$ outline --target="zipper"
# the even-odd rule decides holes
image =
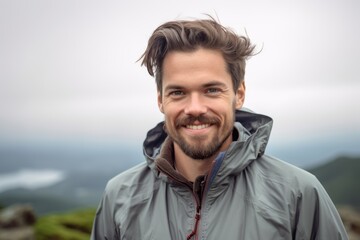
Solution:
[[[169,174],[161,168],[158,168],[159,171],[163,173],[169,177],[174,181],[188,188],[192,194],[195,200],[196,205],[195,222],[194,228],[192,232],[187,236],[187,240],[189,240],[194,236],[196,235],[198,226],[200,220],[201,214],[201,205],[199,197],[194,191],[194,184],[193,186],[186,183],[187,182],[180,181],[174,177],[170,174]]]
[[[187,240],[189,240],[193,237],[195,236],[195,239],[197,239],[197,233],[198,227],[201,217],[201,207],[204,196],[204,188],[207,177],[205,176],[199,176],[195,181],[194,185],[193,186],[192,192],[196,202],[197,206],[196,205],[195,222],[194,227],[192,232],[187,236]],[[197,179],[201,177],[203,179],[199,180],[201,179]],[[200,183],[197,182],[200,181]]]
[[[193,195],[194,195],[197,205],[197,207],[195,217],[195,225],[193,231],[187,236],[187,240],[190,240],[194,235],[196,240],[197,239],[198,239],[197,231],[201,216],[201,207],[203,202],[204,204],[205,200],[204,199],[206,198],[205,191],[208,187],[212,179],[214,168],[217,169],[214,171],[218,172],[218,168],[221,164],[224,157],[227,151],[225,152],[221,152],[216,159],[212,165],[208,175],[205,175],[200,183],[201,195],[200,193],[201,199],[193,190]],[[220,162],[217,161],[221,160],[220,161]]]
[[[218,165],[215,160],[215,164],[213,163],[209,172],[209,175],[202,176],[203,178],[200,183],[200,187],[201,193],[199,194],[194,191],[194,183],[193,186],[190,185],[185,182],[180,181],[174,177],[170,174],[167,174],[166,170],[161,168],[157,168],[159,170],[176,182],[177,182],[189,188],[195,200],[196,206],[195,220],[194,227],[192,231],[187,237],[186,239],[189,240],[195,236],[195,240],[198,239],[198,228],[201,217],[201,211],[202,201],[203,203],[206,196],[205,193],[205,189],[208,187],[209,183],[212,179],[212,174],[216,164],[217,165]],[[225,154],[222,151],[217,159],[219,158],[222,160]],[[195,182],[197,181],[196,179]]]

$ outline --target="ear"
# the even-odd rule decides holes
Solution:
[[[158,94],[157,99],[159,109],[161,113],[164,113],[163,109],[162,96],[159,90],[157,93]]]
[[[242,81],[238,88],[236,92],[236,97],[235,95],[236,100],[236,104],[235,105],[236,109],[240,109],[243,105],[245,100],[245,91],[246,93],[245,81]]]

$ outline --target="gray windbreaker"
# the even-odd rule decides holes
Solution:
[[[163,130],[163,123],[159,123],[154,129],[150,130],[144,143],[144,154],[147,161],[116,176],[108,182],[94,221],[91,239],[154,240],[170,240],[200,239],[215,240],[224,239],[228,240],[239,239],[247,240],[316,239],[326,240],[337,239],[348,239],[341,220],[336,209],[325,190],[316,178],[307,172],[277,159],[264,154],[272,126],[272,119],[266,116],[244,111],[236,111],[236,120],[233,133],[234,140],[228,150],[219,154],[207,176],[201,176],[193,183],[189,182],[173,168],[173,144]]]

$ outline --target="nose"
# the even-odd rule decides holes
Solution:
[[[192,95],[191,93],[186,104],[184,111],[185,114],[195,116],[199,116],[207,112],[207,107],[204,100],[200,94],[196,93],[193,93]]]

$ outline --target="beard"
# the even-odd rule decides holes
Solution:
[[[233,123],[225,122],[224,123],[223,129],[221,129],[221,122],[219,118],[213,117],[201,116],[196,117],[192,116],[189,116],[177,119],[175,123],[175,131],[169,131],[165,123],[168,134],[173,141],[178,144],[178,145],[185,154],[193,159],[202,160],[208,159],[212,157],[219,152],[225,141],[231,136],[233,128]],[[185,139],[186,138],[179,133],[179,129],[186,126],[195,123],[193,122],[198,121],[205,124],[215,125],[218,129],[221,135],[220,136],[215,134],[212,137],[212,139],[207,140],[208,136],[192,136],[191,142]]]

